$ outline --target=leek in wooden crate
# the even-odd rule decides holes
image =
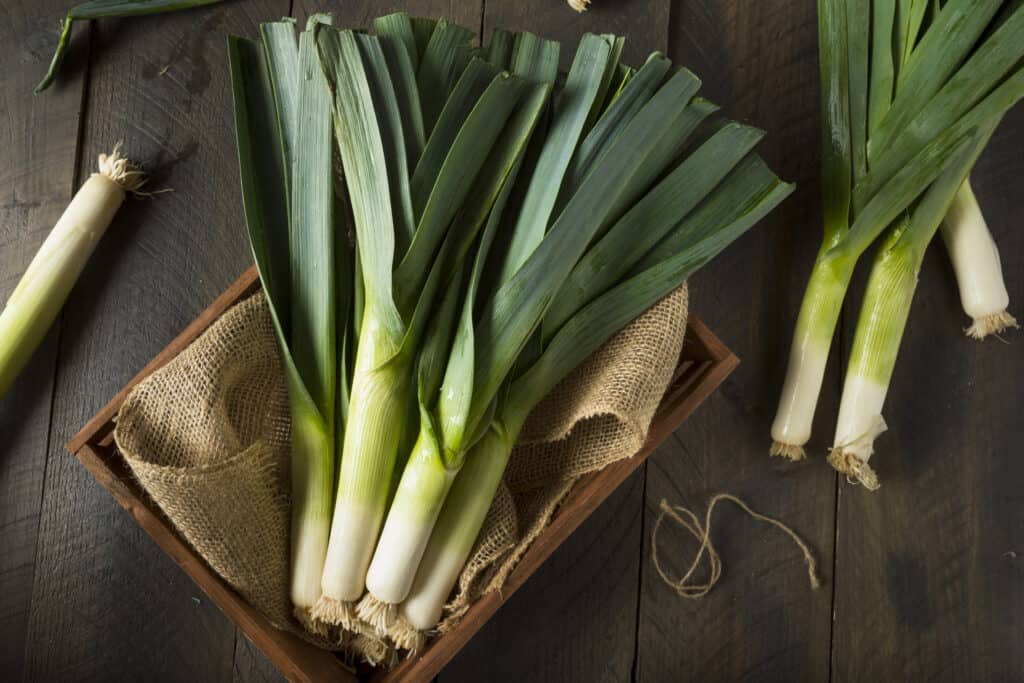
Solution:
[[[304,622],[326,634],[365,622],[409,647],[436,622],[482,523],[527,413],[556,383],[626,324],[663,297],[763,216],[791,192],[752,151],[762,131],[715,119],[716,106],[695,97],[700,80],[656,53],[638,70],[621,66],[622,38],[591,35],[582,38],[563,83],[557,72],[559,45],[532,35],[498,31],[486,49],[471,48],[472,32],[453,25],[396,14],[375,21],[376,35],[336,29],[315,16],[295,47],[287,22],[264,26],[262,45],[234,38],[231,51],[238,137],[247,220],[260,275],[272,307],[293,398],[293,600]],[[325,93],[351,210],[357,258],[348,257],[348,230],[330,186],[330,144],[325,142]],[[309,68],[315,48],[322,73]]]

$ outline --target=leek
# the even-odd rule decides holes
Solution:
[[[346,625],[352,613],[353,602],[363,594],[367,570],[386,510],[403,427],[414,360],[437,296],[468,250],[479,222],[454,222],[459,211],[472,204],[471,190],[495,143],[523,95],[525,83],[508,75],[488,71],[474,62],[466,65],[465,31],[439,22],[420,60],[421,101],[425,128],[431,132],[408,185],[394,160],[406,153],[402,118],[378,37],[321,28],[316,35],[321,61],[334,95],[336,135],[347,177],[364,285],[364,300],[330,540],[322,580],[323,595],[314,613],[322,621]],[[411,206],[416,225],[407,250],[395,268],[397,226],[404,206]],[[452,98],[441,107],[434,122],[423,97],[423,84],[453,83]],[[417,182],[419,169],[428,158],[440,161],[427,183]],[[463,106],[452,105],[457,93],[467,93]]]
[[[115,146],[112,154],[100,154],[98,172],[92,174],[77,192],[31,262],[0,314],[0,398],[5,394],[53,324],[89,258],[128,193],[138,191],[145,177],[120,154],[119,146]]]
[[[823,144],[824,239],[815,262],[798,318],[779,406],[772,428],[772,454],[800,459],[809,435],[839,313],[854,267],[861,254],[896,220],[914,209],[916,201],[971,143],[978,131],[991,125],[1024,94],[1024,74],[1018,65],[1024,54],[1024,13],[1018,0],[950,0],[925,24],[914,8],[925,3],[900,2],[894,10],[887,0],[850,0],[819,0],[819,48],[822,84]],[[864,44],[870,27],[872,45]],[[995,28],[984,34],[995,16]]]
[[[528,33],[496,32],[492,44],[478,51],[469,48],[470,31],[454,25],[393,14],[375,20],[376,35],[332,28],[327,17],[315,15],[298,38],[289,20],[261,26],[262,45],[234,37],[229,42],[243,198],[250,239],[278,339],[291,402],[292,530],[291,596],[298,616],[310,630],[355,629],[355,616],[389,633],[402,603],[414,614],[429,592],[430,609],[419,609],[418,628],[435,616],[476,535],[527,413],[556,383],[620,328],[648,308],[750,227],[790,192],[752,151],[763,132],[721,119],[706,123],[718,108],[696,96],[699,79],[656,53],[636,71],[620,64],[624,40],[610,35],[584,35],[557,98],[559,45]],[[953,154],[955,135],[929,154]],[[445,567],[432,547],[438,543],[455,562]],[[421,579],[438,587],[432,593],[415,587]]]
[[[331,103],[327,83],[319,67],[313,29],[330,19],[324,15],[314,15],[296,44],[293,22],[286,20],[261,26],[262,45],[236,37],[228,38],[244,208],[251,243],[279,343],[288,388],[291,419],[291,597],[298,619],[310,624],[311,611],[320,598],[320,580],[325,560],[333,505],[336,440],[345,401],[338,388],[347,386],[345,363],[338,363],[338,349],[348,323],[347,303],[352,280],[348,272],[347,244],[336,208],[331,138]]]
[[[415,577],[411,592],[400,608],[403,619],[391,633],[402,646],[413,646],[423,633],[436,627],[445,603],[474,545],[519,433],[530,411],[562,378],[626,324],[679,285],[716,254],[751,227],[792,191],[792,186],[782,183],[755,156],[748,156],[730,173],[687,219],[676,224],[620,282],[588,301],[569,294],[579,305],[571,317],[547,338],[544,350],[512,379],[500,408],[466,456],[437,521]],[[627,233],[608,233],[606,248],[610,251]],[[688,176],[692,181],[703,169],[693,168]]]
[[[1007,311],[1009,296],[1004,280],[998,248],[987,225],[968,178],[958,190],[941,226],[942,235],[953,265],[963,309],[973,322],[964,332],[973,339],[983,339],[990,335],[996,335],[1008,329],[1018,327],[1017,320]]]

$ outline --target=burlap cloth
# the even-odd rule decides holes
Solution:
[[[188,542],[222,578],[279,627],[299,632],[288,597],[289,514],[287,493],[288,401],[272,324],[262,292],[234,306],[177,357],[138,385],[119,411],[115,433],[116,444],[142,486]],[[683,343],[688,299],[685,285],[627,326],[559,385],[530,416],[440,629],[450,629],[479,595],[500,588],[518,560],[550,520],[562,499],[580,476],[636,453],[644,442],[650,423],[675,369]]]

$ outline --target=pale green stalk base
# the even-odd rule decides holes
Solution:
[[[338,488],[327,556],[322,582],[323,593],[336,601],[356,601],[363,595],[367,572],[386,510],[406,405],[410,365],[401,355],[378,367],[374,366],[378,330],[371,321],[364,321],[355,376],[353,382],[338,482]]]
[[[972,324],[964,331],[970,338],[981,339],[1018,326],[1016,320],[1007,311],[1009,296],[1003,277],[999,252],[968,180],[959,188],[942,223],[942,235],[953,264],[959,288],[962,306],[966,314],[972,318]]]
[[[0,315],[0,398],[6,393],[54,322],[86,263],[125,197],[125,189],[116,181],[100,173],[92,175],[80,188],[33,259]]]
[[[396,605],[406,598],[437,519],[457,473],[445,467],[434,432],[428,427],[422,429],[404,470],[366,577],[366,588],[380,603]],[[385,618],[389,613],[374,605],[373,617]]]
[[[512,432],[491,428],[469,452],[462,469],[453,484],[420,563],[411,591],[400,607],[401,617],[416,631],[429,631],[437,625],[446,602],[462,571],[479,534],[504,473],[518,430]]]
[[[334,466],[332,437],[324,428],[320,416],[293,398],[291,402],[291,489],[292,493],[291,540],[291,599],[296,608],[311,610],[321,596],[321,583],[331,526]]]
[[[869,278],[851,350],[840,406],[834,443],[829,462],[837,470],[872,490],[879,487],[877,476],[867,464],[873,452],[874,439],[886,429],[881,412],[894,368],[917,282],[917,278],[924,252],[910,242],[901,244],[897,239],[895,245],[883,244],[876,257]]]
[[[773,442],[770,453],[797,460],[804,458],[803,447],[810,438],[814,414],[820,393],[832,339],[856,259],[823,251],[817,258],[809,280],[797,322],[782,393],[771,431]]]

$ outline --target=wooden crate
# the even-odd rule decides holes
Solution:
[[[536,539],[499,592],[484,595],[467,613],[456,629],[432,641],[420,654],[407,660],[391,672],[357,675],[345,668],[337,657],[273,626],[217,576],[177,533],[172,525],[139,486],[113,444],[114,419],[132,387],[176,356],[229,308],[259,289],[258,276],[254,266],[229,288],[116,395],[66,446],[149,535],[162,547],[289,680],[306,682],[335,681],[354,683],[364,678],[377,683],[424,683],[431,680],[557,548],[731,373],[740,361],[694,314],[690,313],[683,351],[674,378],[655,416],[645,445],[634,457],[617,462],[580,479],[557,512],[548,528]]]

